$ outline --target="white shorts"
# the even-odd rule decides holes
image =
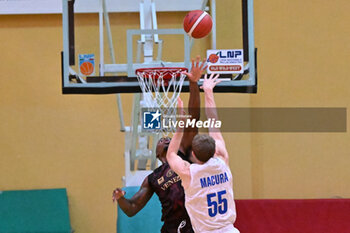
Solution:
[[[206,231],[202,233],[239,233],[241,232],[232,225],[228,225],[228,226],[218,229],[210,231]]]

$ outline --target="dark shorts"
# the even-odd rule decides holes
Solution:
[[[161,228],[161,233],[178,233],[178,229],[180,233],[194,233],[194,232],[190,223],[190,221],[188,218],[187,220],[181,221],[175,224],[174,223],[170,224],[168,223],[164,223],[162,229]]]

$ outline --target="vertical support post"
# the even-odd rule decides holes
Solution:
[[[106,0],[102,0],[103,4],[103,11],[104,19],[106,27],[108,41],[109,49],[110,56],[113,64],[117,63],[116,62],[114,50],[112,35],[111,30],[109,18],[108,12],[106,4]]]
[[[99,71],[99,75],[102,76],[104,75],[104,36],[103,34],[104,30],[103,13],[103,0],[100,0],[99,3],[99,33],[100,51],[100,60]]]
[[[142,45],[143,45],[142,40],[138,40],[137,43],[137,50],[136,59],[136,63],[140,63],[141,59]]]
[[[212,38],[212,42],[211,40],[212,44],[212,49],[216,49],[216,44],[217,42],[216,37],[217,39],[216,34],[216,0],[211,0],[210,4],[212,5],[210,6],[212,21],[213,23],[211,36]]]
[[[141,94],[139,93],[135,94],[134,93],[133,106],[132,112],[131,131],[131,139],[130,158],[130,171],[134,171],[135,169],[136,152],[136,148],[137,140],[139,132],[139,126],[138,128],[139,123],[140,113],[140,106]]]
[[[243,42],[244,60],[246,62],[250,61],[249,60],[249,50],[248,33],[248,4],[247,0],[242,0],[242,33],[243,39],[242,37]]]
[[[162,54],[163,40],[159,40],[158,43],[158,52],[157,56],[156,61],[160,62],[162,58]]]
[[[152,21],[152,25],[153,29],[158,29],[157,24],[157,22],[156,9],[154,0],[152,0],[151,5]],[[154,34],[153,36],[154,38],[154,42],[157,43],[159,42],[159,38],[158,34]]]
[[[145,29],[145,23],[144,8],[144,2],[142,2],[144,1],[140,2],[140,8],[139,13],[140,15],[139,14],[140,18],[140,29]],[[141,36],[141,42],[144,43],[145,43],[145,36],[143,33]]]
[[[247,10],[248,18],[248,34],[249,54],[249,77],[250,75],[251,80],[255,80],[256,73],[255,66],[255,48],[254,29],[254,7],[253,0],[247,0],[248,2],[247,6],[248,12]]]
[[[190,69],[190,63],[191,47],[191,41],[190,37],[186,34],[185,36],[184,34],[184,49],[185,61],[184,59],[185,66],[189,71]]]
[[[202,3],[201,9],[204,11],[206,9],[208,2],[208,0],[203,0]]]
[[[120,131],[125,132],[125,124],[124,120],[123,113],[122,103],[121,96],[120,94],[116,94],[117,102],[119,116],[120,122]]]
[[[69,56],[70,58],[69,49],[69,24],[68,16],[69,18],[68,5],[68,1],[70,0],[63,0],[63,4],[62,7],[63,11],[62,15],[63,19],[62,21],[63,27],[63,70],[63,85],[65,85],[69,83],[69,70],[65,67],[69,67]]]
[[[155,169],[157,165],[157,161],[156,154],[155,154],[158,141],[160,139],[161,135],[159,134],[154,133],[152,139],[153,140],[152,143],[152,148],[151,165],[151,170],[154,170]]]
[[[151,0],[143,0],[141,4],[140,5],[140,23],[141,29],[152,29],[152,7]],[[144,56],[144,61],[145,63],[149,63],[153,61],[153,35],[142,35],[141,38],[142,42],[144,42],[143,52]]]
[[[103,2],[103,10],[104,18],[106,26],[108,41],[110,57],[113,64],[116,64],[116,62],[114,50],[112,35],[110,25],[109,17],[106,4],[106,0],[102,0]],[[118,110],[120,123],[120,130],[124,132],[125,130],[125,126],[123,114],[122,103],[120,94],[116,94]]]
[[[68,23],[69,39],[69,65],[71,66],[75,65],[75,45],[74,26],[74,0],[70,0],[68,3]]]

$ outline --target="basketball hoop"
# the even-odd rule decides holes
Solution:
[[[177,100],[181,92],[182,86],[186,75],[183,73],[188,71],[188,68],[176,67],[159,67],[157,68],[147,68],[137,69],[136,73],[143,95],[143,107],[156,111],[159,110],[163,117],[167,122],[176,120],[176,114]],[[167,128],[162,128],[156,131],[161,132],[165,135],[169,134],[169,129],[172,133],[175,129]]]

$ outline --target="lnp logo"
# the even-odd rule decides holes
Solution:
[[[161,114],[158,109],[156,112],[146,111],[143,114],[143,129],[161,129]]]
[[[207,69],[207,73],[231,74],[242,73],[244,72],[244,67],[243,50],[241,49],[231,49],[227,50],[207,50],[207,62],[208,66]]]
[[[79,66],[80,74],[84,76],[87,76],[94,75],[95,69],[95,59],[94,54],[79,54]]]
[[[236,58],[242,55],[242,51],[240,50],[221,50],[223,51],[219,51],[218,54],[220,58]]]

